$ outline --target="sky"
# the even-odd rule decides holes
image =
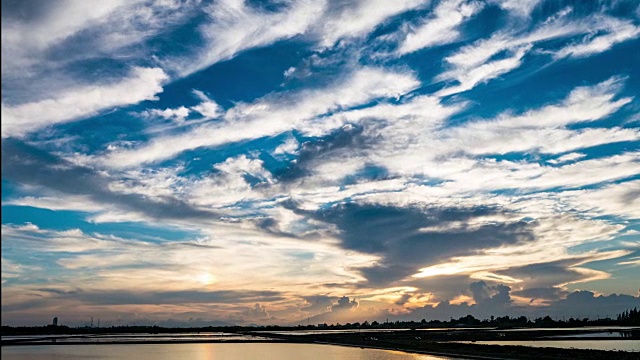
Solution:
[[[586,1],[542,0],[241,0],[102,0],[2,0],[2,325],[45,325],[57,316],[64,325],[83,326],[98,318],[103,325],[201,326],[227,324],[286,325],[456,318],[461,316],[606,317],[640,305],[640,4],[635,0]]]

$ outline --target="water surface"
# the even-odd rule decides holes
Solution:
[[[243,334],[218,332],[197,332],[193,333],[134,333],[112,334],[84,334],[62,335],[37,335],[15,336],[3,336],[2,341],[12,341],[19,340],[23,343],[66,343],[70,342],[95,343],[161,342],[186,342],[225,341],[262,341],[273,340],[267,337],[247,335]]]
[[[618,350],[636,352],[640,352],[640,341],[634,340],[549,340],[526,340],[524,341],[460,341],[460,343],[467,343],[493,345],[507,345],[518,346],[541,347],[563,348],[568,349],[607,350]]]
[[[4,346],[1,350],[2,360],[72,360],[88,359],[97,360],[122,360],[126,359],[147,360],[262,360],[297,360],[301,359],[310,360],[437,360],[454,358],[415,354],[393,351],[328,345],[308,344],[249,343],[205,343],[201,344],[117,344],[99,345],[95,344],[79,345],[36,345]]]

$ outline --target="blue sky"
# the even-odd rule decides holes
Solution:
[[[467,315],[604,316],[640,305],[637,277],[640,255],[640,10],[637,1],[402,0],[394,2],[371,0],[177,1],[2,1],[2,325],[44,324],[56,315],[67,325],[85,325],[93,315],[107,325],[150,324],[167,325],[341,323],[366,320],[442,318]]]

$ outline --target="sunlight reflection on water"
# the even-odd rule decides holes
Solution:
[[[327,345],[307,344],[242,343],[209,343],[205,344],[148,344],[68,345],[6,346],[2,348],[2,360],[50,360],[71,359],[120,360],[125,359],[148,360],[172,360],[176,359],[195,360],[295,360],[303,359],[308,360],[421,360],[454,359],[450,358],[382,350]]]

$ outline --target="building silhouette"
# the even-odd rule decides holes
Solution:
[[[58,317],[54,317],[52,323],[53,326],[58,326]]]

